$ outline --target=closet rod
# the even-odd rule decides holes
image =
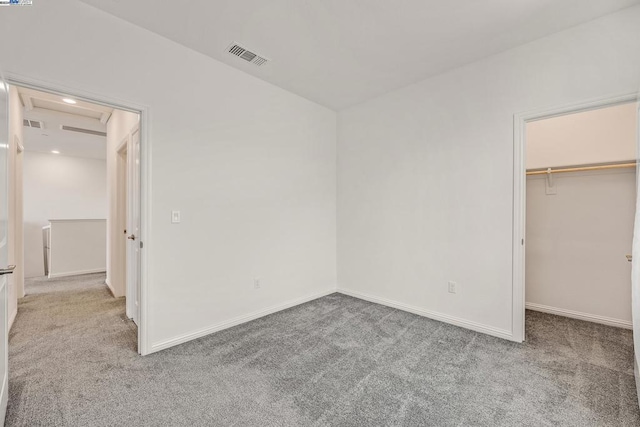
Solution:
[[[572,167],[557,169],[541,170],[531,171],[527,171],[526,174],[527,176],[534,175],[545,175],[549,173],[562,173],[571,172],[586,171],[601,170],[610,169],[633,168],[637,167],[634,161],[633,163],[627,163],[615,164],[592,166],[586,166]]]

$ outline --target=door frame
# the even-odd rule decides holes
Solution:
[[[144,248],[141,252],[141,258],[139,267],[140,273],[140,297],[138,333],[138,353],[144,356],[150,353],[150,347],[148,329],[149,312],[148,307],[150,275],[149,273],[150,255],[152,244],[150,237],[151,232],[151,145],[149,137],[149,107],[144,105],[116,98],[100,93],[89,92],[78,88],[65,86],[57,83],[30,78],[22,75],[6,72],[4,76],[7,84],[48,92],[64,96],[69,96],[81,100],[139,114],[140,148],[140,178],[141,232],[140,241],[144,243]]]
[[[114,280],[120,283],[125,283],[125,288],[126,316],[132,319],[132,311],[130,298],[131,292],[129,288],[128,275],[127,269],[128,267],[126,232],[129,216],[129,161],[128,156],[130,135],[127,135],[116,149],[116,221],[117,223],[115,232],[118,237],[116,248],[117,255],[116,268]],[[119,232],[124,229],[124,233]]]
[[[512,339],[517,342],[523,342],[525,338],[525,307],[526,301],[525,284],[526,222],[526,124],[532,122],[570,114],[588,111],[638,101],[639,97],[637,92],[624,94],[619,94],[556,107],[541,109],[520,113],[514,115],[513,172],[513,217],[512,240]]]

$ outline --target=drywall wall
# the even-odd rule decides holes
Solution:
[[[24,142],[23,133],[23,109],[18,92],[15,87],[9,87],[9,130],[8,169],[8,230],[7,234],[8,240],[8,264],[16,266],[13,274],[8,276],[8,305],[9,327],[11,327],[17,313],[17,300],[24,295],[24,262],[23,239],[23,225],[22,180],[23,158],[22,146]]]
[[[343,111],[339,113],[338,170],[338,286],[348,292],[504,338],[513,339],[512,280],[514,114],[576,103],[607,96],[636,92],[640,86],[640,7],[634,7],[573,28],[440,75]],[[457,282],[457,293],[448,293],[448,281]]]
[[[620,105],[530,122],[526,127],[526,155],[527,169],[534,169],[572,165],[615,162],[635,160],[637,109],[637,103],[627,103]]]
[[[118,206],[117,188],[118,182],[118,169],[117,161],[118,151],[128,139],[133,129],[139,125],[139,114],[115,109],[107,124],[107,155],[106,159],[108,204],[107,225],[108,238],[107,243],[107,277],[106,281],[114,296],[119,297],[126,295],[126,261],[122,256],[118,256],[121,252],[121,239],[127,239],[124,230],[125,226],[118,224],[118,218],[117,214]]]
[[[105,219],[107,211],[106,180],[106,161],[100,160],[24,151],[23,175],[25,267],[25,277],[44,276],[44,264],[42,227],[48,225],[50,219]]]
[[[148,340],[142,343],[142,352],[151,352],[336,289],[336,113],[89,6],[68,0],[54,2],[40,2],[29,8],[9,8],[0,15],[0,34],[8,40],[21,33],[20,42],[0,44],[0,66],[8,73],[54,84],[149,107],[148,133],[150,164],[150,199],[151,225],[144,252],[148,261],[145,324]],[[181,210],[182,223],[171,224],[171,210]],[[28,49],[37,49],[39,55],[24,55]],[[254,278],[260,278],[261,289],[254,289]]]
[[[555,195],[547,195],[545,191],[546,177],[530,176],[527,180],[526,261],[526,307],[619,326],[631,327],[631,266],[625,257],[631,250],[635,212],[636,186],[635,169],[558,174],[554,177]]]
[[[49,278],[95,273],[106,271],[106,252],[107,232],[105,219],[64,219],[62,220],[51,220],[49,228]]]

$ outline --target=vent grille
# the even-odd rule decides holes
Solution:
[[[43,123],[39,121],[23,119],[23,125],[26,127],[41,129],[45,128]]]
[[[62,125],[61,128],[62,130],[75,132],[82,133],[99,136],[106,137],[106,132],[97,131],[88,129],[74,127],[70,126]]]
[[[231,54],[240,58],[257,66],[261,66],[268,62],[268,59],[248,50],[245,48],[235,43],[228,47],[227,51]]]

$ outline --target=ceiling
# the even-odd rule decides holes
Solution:
[[[18,92],[24,108],[24,119],[35,122],[36,127],[23,126],[23,144],[26,151],[34,151],[48,153],[55,151],[62,155],[98,159],[106,159],[106,137],[84,132],[78,132],[77,128],[92,132],[106,132],[106,124],[114,109],[78,100],[73,105],[63,102],[64,96],[18,87]],[[62,126],[76,128],[76,131],[62,129]]]
[[[639,3],[640,0],[331,0],[309,1],[274,0],[193,0],[186,2],[147,0],[80,0],[93,6],[332,109],[339,110],[459,66]],[[259,67],[227,53],[227,49],[233,41],[271,61]]]

